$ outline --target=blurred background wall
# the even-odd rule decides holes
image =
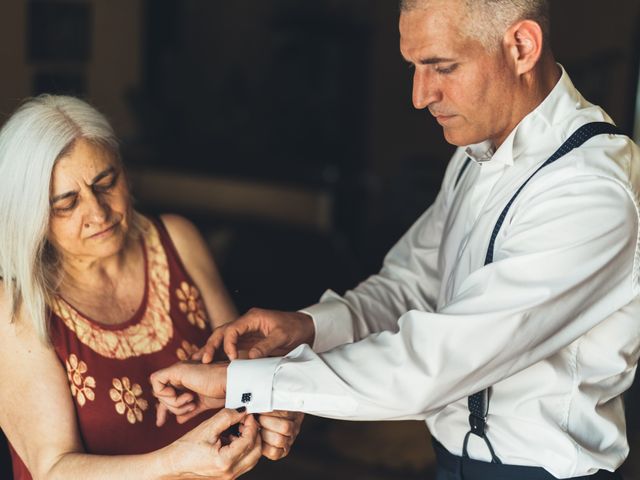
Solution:
[[[44,92],[76,94],[90,101],[110,118],[123,141],[123,156],[133,182],[139,210],[152,214],[172,210],[193,219],[205,235],[221,267],[227,285],[241,311],[252,306],[293,309],[313,303],[327,287],[342,291],[379,268],[383,255],[434,198],[453,147],[444,142],[440,128],[430,116],[411,107],[411,73],[399,55],[396,0],[236,0],[3,0],[0,4],[0,118],[3,122],[24,97]],[[552,0],[552,41],[556,54],[586,98],[603,106],[623,130],[632,135],[636,114],[640,45],[640,2],[636,0]],[[431,459],[424,426],[416,423],[348,425],[309,419],[289,466],[261,465],[255,479],[272,474],[284,478],[313,477],[312,472],[341,468],[352,478],[409,478],[414,474],[423,477]]]

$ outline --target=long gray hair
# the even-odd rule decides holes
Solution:
[[[47,240],[50,215],[50,186],[55,163],[78,139],[82,138],[106,148],[119,159],[119,144],[111,126],[104,116],[84,101],[68,96],[42,95],[26,100],[7,121],[0,132],[0,275],[6,299],[9,303],[12,322],[19,317],[30,320],[41,340],[48,342],[47,307],[58,286],[58,263],[56,252]]]

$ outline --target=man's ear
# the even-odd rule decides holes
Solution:
[[[506,50],[514,63],[515,70],[518,75],[526,73],[533,69],[542,55],[544,38],[541,27],[537,22],[530,20],[523,20],[516,23],[509,28],[505,34],[504,43]]]

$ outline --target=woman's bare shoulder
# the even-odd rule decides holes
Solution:
[[[237,318],[237,312],[226,290],[211,251],[204,239],[194,224],[183,217],[176,215],[163,215],[161,218],[181,258],[185,268],[199,288],[205,302],[209,316],[213,320],[212,328]]]
[[[169,233],[171,237],[172,241],[181,243],[196,239],[201,237],[197,227],[189,220],[181,215],[173,214],[162,214],[160,218]]]
[[[192,273],[191,270],[201,268],[211,261],[211,255],[204,239],[195,225],[189,220],[179,215],[171,214],[165,214],[160,217],[167,230],[172,241],[186,268]]]

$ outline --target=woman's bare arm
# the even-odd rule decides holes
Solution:
[[[160,450],[143,455],[101,456],[84,453],[77,426],[77,422],[65,370],[51,347],[41,343],[28,322],[22,321],[11,323],[6,302],[0,299],[0,426],[35,480],[79,478],[88,479],[147,479],[169,478],[189,472],[216,477],[249,470],[260,456],[260,444],[256,421],[245,414],[224,410],[172,444]],[[239,422],[244,424],[242,437],[223,447],[218,440],[220,433],[230,425]]]
[[[162,219],[186,268],[200,290],[206,305],[214,329],[237,318],[237,312],[224,286],[209,250],[204,240],[194,225],[184,218],[176,215],[162,215]],[[275,412],[268,414],[262,414],[258,418],[262,428],[261,432],[262,442],[262,454],[273,461],[287,456],[298,434],[304,415],[296,412]],[[201,410],[193,410],[190,414],[180,415],[181,409],[172,409],[162,406],[178,416],[180,422],[184,422],[196,415]],[[163,411],[161,424],[166,415]]]
[[[193,279],[201,293],[211,324],[212,329],[236,319],[238,315],[235,307],[224,285],[215,262],[205,241],[195,226],[182,216],[170,214],[160,216],[179,254],[186,269]]]

